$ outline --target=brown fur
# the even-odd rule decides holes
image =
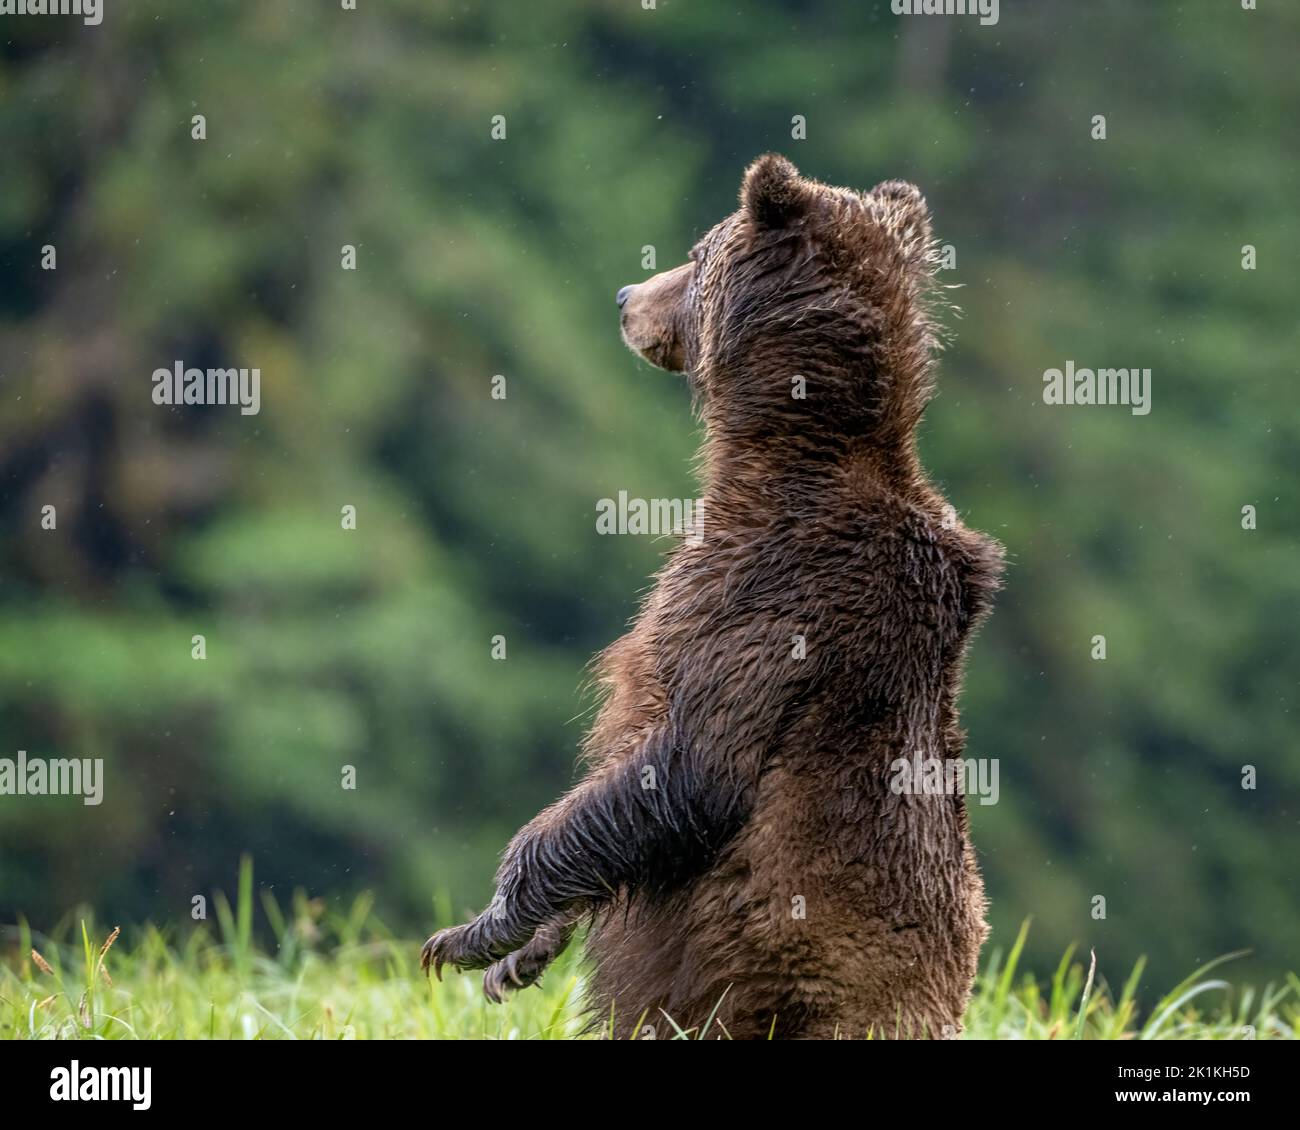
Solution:
[[[738,210],[701,239],[687,264],[634,287],[621,313],[626,342],[657,365],[688,372],[708,435],[702,454],[704,538],[675,548],[632,629],[600,658],[606,702],[585,744],[588,773],[572,791],[519,832],[505,853],[494,904],[473,922],[436,935],[424,947],[425,964],[487,969],[488,995],[535,981],[580,920],[591,919],[593,1021],[628,1036],[642,1026],[700,1028],[712,1017],[731,1037],[921,1037],[958,1031],[985,934],[985,901],[960,796],[899,795],[890,789],[891,763],[901,757],[960,758],[963,742],[956,711],[965,644],[989,606],[1002,567],[1000,546],[961,525],[919,466],[914,433],[930,393],[934,256],[928,210],[915,187],[892,181],[862,194],[804,180],[784,158],[768,155],[747,170]],[[795,375],[806,380],[806,398],[791,396]],[[806,658],[794,658],[796,636],[806,639]]]

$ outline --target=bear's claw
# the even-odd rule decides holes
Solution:
[[[441,935],[445,931],[441,931],[427,939],[421,950],[420,967],[427,977],[431,967],[436,980],[441,981],[441,970],[444,963],[444,959],[439,952],[439,947]]]
[[[438,931],[424,943],[421,952],[421,969],[427,976],[431,968],[436,979],[441,981],[441,971],[444,965],[451,965],[459,969],[482,968],[492,964],[496,957],[490,953],[481,951],[470,934],[470,926],[458,926]]]
[[[483,992],[489,1002],[499,1004],[503,1002],[507,993],[526,986],[526,982],[520,976],[518,970],[519,951],[516,951],[489,967],[484,975]]]
[[[565,915],[542,924],[525,944],[509,952],[492,952],[474,930],[474,923],[442,930],[427,939],[421,951],[421,968],[427,976],[431,968],[439,982],[443,965],[451,965],[459,969],[486,968],[483,985],[484,996],[492,1003],[502,1003],[507,994],[537,983],[545,970],[565,948],[573,934],[576,917]]]

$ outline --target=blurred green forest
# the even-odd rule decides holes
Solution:
[[[39,930],[82,903],[102,921],[188,923],[192,896],[232,885],[241,852],[252,854],[263,884],[341,899],[372,888],[385,919],[414,933],[430,925],[435,890],[461,911],[483,904],[505,838],[569,782],[591,702],[580,693],[588,658],[622,632],[665,548],[662,540],[596,534],[595,502],[605,496],[690,497],[697,434],[684,384],[634,359],[618,341],[614,291],[642,278],[645,245],[666,269],[733,206],[743,165],[764,150],[784,151],[809,176],[862,189],[895,176],[919,183],[955,256],[953,338],[923,430],[926,461],[966,520],[1008,546],[1008,585],[973,651],[963,707],[970,756],[1000,758],[1001,803],[973,809],[974,833],[1002,946],[1032,916],[1029,963],[1049,970],[1072,940],[1116,970],[1149,953],[1148,980],[1166,986],[1215,955],[1248,947],[1255,977],[1296,967],[1300,924],[1300,758],[1298,754],[1297,306],[1300,7],[1271,3],[1002,2],[1000,20],[893,16],[887,0],[729,4],[605,0],[452,4],[427,0],[119,1],[96,28],[62,17],[3,17],[0,29],[0,757],[103,757],[105,800],[0,797],[0,924],[25,914]],[[1065,363],[1152,369],[1152,412],[1044,406],[1041,374]],[[191,367],[259,366],[262,411],[154,405],[151,372],[180,360]],[[357,247],[357,270],[341,269],[342,245]],[[341,766],[356,766],[357,789],[340,788]]]

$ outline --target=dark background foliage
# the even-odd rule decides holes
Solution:
[[[373,887],[386,918],[414,932],[429,926],[435,889],[466,910],[487,897],[496,853],[513,830],[566,786],[589,703],[578,692],[588,657],[619,634],[665,547],[651,538],[597,536],[597,498],[690,496],[696,432],[683,384],[631,357],[618,342],[613,291],[641,278],[644,245],[668,268],[733,204],[743,165],[760,151],[785,151],[809,176],[861,188],[898,176],[921,184],[958,265],[945,275],[961,308],[922,439],[927,462],[967,521],[1008,545],[1008,585],[973,653],[964,706],[971,755],[1001,759],[1001,803],[973,812],[998,942],[1032,915],[1031,958],[1048,968],[1071,940],[1094,948],[1113,977],[1146,952],[1162,989],[1204,959],[1247,946],[1259,977],[1295,966],[1298,896],[1296,360],[1298,9],[1278,4],[1002,2],[1000,20],[892,16],[886,0],[728,4],[599,0],[479,5],[393,0],[338,3],[123,0],[95,28],[61,18],[5,17],[0,38],[0,756],[105,758],[105,802],[0,797],[0,922],[24,914],[43,928],[80,903],[109,920],[187,923],[192,895],[232,886],[239,854],[252,853],[262,882],[334,897]],[[150,373],[175,362],[261,367],[262,412],[154,406]],[[1153,369],[1153,411],[1044,406],[1042,371],[1066,363]],[[341,245],[358,247],[358,270],[340,270]],[[340,529],[341,506],[358,507],[358,530]],[[193,114],[207,116],[208,140],[190,139]],[[357,766],[358,789],[340,789],[342,765]],[[43,245],[57,246],[58,270],[40,269]],[[45,504],[58,507],[57,531],[39,528]],[[208,659],[190,659],[193,634],[206,635]],[[1242,245],[1258,248],[1258,270],[1242,270]],[[1258,507],[1259,529],[1241,529],[1245,504]],[[1241,788],[1243,765],[1257,766],[1258,789]]]

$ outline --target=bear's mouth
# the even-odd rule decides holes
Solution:
[[[654,366],[672,372],[683,372],[684,360],[677,335],[668,328],[652,324],[647,326],[645,319],[624,311],[620,316],[620,331],[623,342],[632,351]]]

